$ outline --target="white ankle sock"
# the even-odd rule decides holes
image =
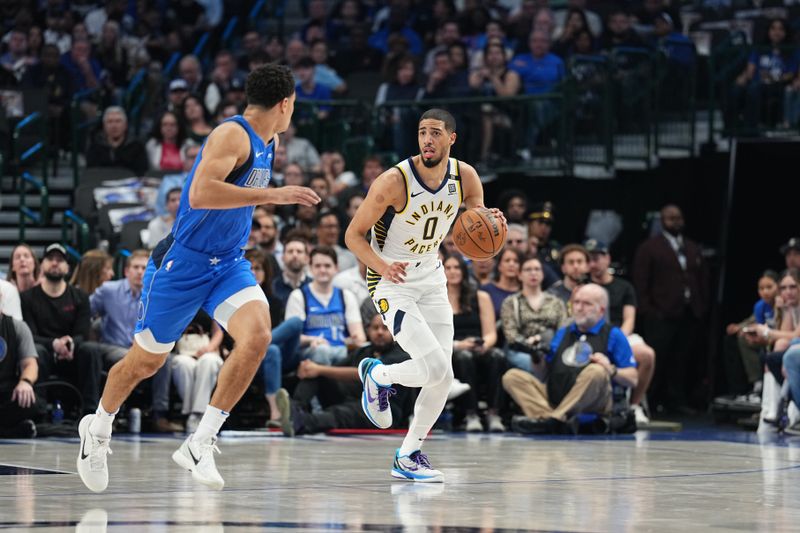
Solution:
[[[209,441],[215,437],[228,417],[229,413],[215,407],[208,405],[204,413],[192,438],[193,441],[198,442]]]
[[[102,399],[98,404],[95,417],[90,424],[89,429],[90,432],[97,437],[104,438],[110,438],[112,431],[112,427],[114,419],[119,410],[117,410],[112,413],[107,412],[102,405]]]

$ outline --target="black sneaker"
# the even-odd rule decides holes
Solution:
[[[521,415],[517,415],[512,418],[511,423],[511,427],[512,431],[523,434],[543,434],[550,433],[552,424],[548,419],[535,419],[526,417]]]

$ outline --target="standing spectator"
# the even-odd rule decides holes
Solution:
[[[535,205],[529,216],[528,231],[529,238],[535,237],[537,240],[538,257],[542,260],[544,267],[550,267],[555,271],[559,271],[559,251],[561,247],[558,242],[550,238],[554,221],[554,205],[548,201]],[[549,286],[545,279],[545,289]]]
[[[30,328],[21,320],[0,312],[0,338],[3,342],[3,356],[0,360],[0,421],[0,437],[30,438],[36,435],[35,420],[41,415],[35,393],[33,388],[39,377],[38,357]],[[6,293],[0,291],[0,306],[5,306]]]
[[[484,49],[482,64],[478,65],[472,72],[469,79],[470,86],[484,96],[490,97],[503,96],[514,96],[519,93],[521,86],[521,79],[517,72],[508,68],[504,47],[500,41],[490,41]],[[496,130],[502,132],[497,141],[498,148],[511,145],[511,132],[513,124],[514,108],[500,104],[482,104],[482,131],[481,160],[486,162],[496,137]],[[502,154],[505,150],[501,149],[497,152]]]
[[[287,302],[290,295],[294,290],[300,289],[309,283],[311,279],[306,272],[309,265],[309,243],[298,235],[287,235],[284,245],[283,260],[283,267],[282,276],[274,278],[273,285],[273,291],[277,299],[285,303]]]
[[[402,158],[411,156],[417,148],[416,137],[417,118],[413,109],[409,106],[380,107],[387,101],[400,100],[410,100],[417,101],[423,96],[424,90],[417,80],[416,65],[415,59],[409,55],[402,55],[392,59],[387,66],[386,81],[379,86],[375,99],[375,106],[382,111],[383,122],[389,131],[387,136],[391,146]]]
[[[298,82],[295,88],[297,101],[314,100],[330,100],[332,96],[331,88],[317,83],[314,76],[315,65],[312,59],[308,57],[304,57],[297,62],[293,69],[296,78]],[[315,114],[316,120],[323,120],[327,118],[331,111],[331,107],[324,105],[317,105]],[[296,118],[300,121],[311,121],[312,117],[301,109],[301,113],[296,113]]]
[[[59,244],[55,243],[46,247],[42,262],[43,280],[41,284],[21,294],[23,317],[33,334],[40,365],[40,375],[45,378],[55,374],[69,379],[76,384],[83,398],[84,413],[93,413],[96,409],[99,401],[102,360],[98,357],[91,357],[76,348],[88,337],[90,326],[90,304],[86,293],[67,284],[65,280],[69,268],[65,249]]]
[[[118,106],[110,106],[103,112],[102,129],[92,139],[87,150],[86,158],[88,167],[120,166],[131,170],[138,176],[144,175],[148,167],[148,159],[144,146],[130,134],[125,110]]]
[[[316,223],[317,232],[316,230],[317,246],[325,246],[334,249],[337,255],[337,261],[339,270],[347,270],[357,265],[356,257],[347,249],[339,245],[341,229],[338,216],[333,211],[323,211],[318,215]]]
[[[213,128],[211,124],[211,117],[206,107],[203,102],[197,95],[191,94],[184,99],[181,111],[181,117],[188,130],[188,136],[190,140],[198,144],[202,144]]]
[[[322,246],[314,249],[309,257],[313,279],[310,283],[292,292],[286,305],[286,319],[296,317],[304,321],[303,333],[300,338],[300,348],[305,358],[309,358],[320,364],[337,364],[347,357],[347,345],[359,346],[365,342],[365,337],[358,303],[350,292],[332,286],[332,281],[337,271],[337,253],[329,247]]]
[[[71,77],[73,91],[78,92],[89,88],[94,89],[99,88],[102,68],[98,60],[91,56],[91,45],[88,40],[79,38],[77,39],[73,38],[70,52],[66,53],[61,56],[61,63],[69,73]]]
[[[479,287],[480,289],[488,293],[491,298],[496,316],[500,316],[502,303],[508,297],[521,290],[520,277],[519,279],[521,265],[524,260],[524,256],[515,248],[506,246],[497,256],[497,265],[493,281]]]
[[[522,265],[520,276],[522,287],[521,291],[507,298],[501,308],[500,320],[508,347],[506,353],[510,366],[532,373],[534,368],[534,353],[546,351],[557,330],[568,319],[565,304],[557,297],[542,290],[542,284],[544,275],[541,261],[535,257],[528,257]]]
[[[646,344],[643,338],[634,332],[634,328],[636,320],[636,294],[633,285],[628,281],[613,275],[610,270],[611,258],[608,247],[605,243],[591,239],[583,243],[590,256],[589,266],[591,281],[602,287],[607,291],[609,298],[609,321],[612,326],[619,327],[627,338],[637,363],[638,382],[631,394],[630,403],[635,415],[637,426],[643,426],[651,422],[641,405],[644,400],[655,370],[655,353],[652,347]]]
[[[149,162],[150,170],[159,171],[182,171],[184,164],[182,158],[187,142],[184,125],[175,112],[165,111],[154,123],[150,138],[145,145]]]
[[[18,244],[12,251],[10,269],[6,279],[14,286],[15,286],[20,294],[32,288],[40,283],[40,275],[41,273],[39,261],[33,249],[28,244]]]
[[[652,396],[658,403],[672,409],[686,408],[689,383],[687,379],[687,364],[692,358],[696,344],[700,338],[700,327],[706,314],[708,302],[708,280],[700,246],[683,235],[684,219],[680,208],[674,205],[668,205],[661,209],[662,233],[651,238],[641,244],[636,253],[633,268],[633,278],[639,300],[639,306],[644,322],[644,333],[662,362],[656,372]]]
[[[157,216],[148,223],[146,247],[151,250],[155,248],[161,240],[165,238],[170,234],[176,218],[181,199],[182,189],[177,187],[168,191],[167,196],[166,205],[167,213],[164,215]]]
[[[600,286],[590,284],[580,288],[575,294],[574,303],[575,322],[569,326],[561,328],[551,342],[549,352],[544,360],[545,366],[543,370],[544,380],[540,380],[529,373],[519,369],[511,369],[502,377],[503,386],[523,410],[524,417],[511,420],[515,431],[526,433],[553,429],[581,413],[611,414],[612,404],[612,383],[627,387],[635,387],[637,382],[636,364],[625,336],[619,329],[608,324],[604,318],[608,307],[607,294]],[[574,421],[571,429],[577,429]]]
[[[76,267],[69,282],[72,286],[81,290],[90,296],[104,283],[114,278],[113,259],[107,252],[99,249],[95,249],[84,252],[79,263]]]
[[[310,57],[315,64],[314,71],[314,83],[328,87],[333,93],[340,94],[347,92],[347,84],[328,63],[328,45],[324,40],[318,39],[310,42]]]
[[[462,258],[454,255],[446,258],[443,264],[447,281],[448,298],[453,309],[454,336],[453,353],[453,364],[455,377],[464,383],[470,384],[470,388],[457,402],[465,411],[466,432],[479,432],[483,429],[478,413],[479,394],[485,389],[483,397],[487,401],[486,424],[490,432],[501,432],[506,431],[497,413],[500,402],[500,380],[505,369],[502,352],[495,350],[497,334],[494,309],[488,293],[477,289],[470,280],[466,264]]]
[[[561,299],[568,309],[568,314],[572,315],[569,303],[576,288],[583,284],[588,282],[589,264],[590,256],[584,247],[578,244],[570,244],[562,247],[559,257],[561,271],[563,275],[563,279],[556,282],[547,289],[549,293],[554,295]]]

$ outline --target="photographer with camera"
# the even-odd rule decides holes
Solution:
[[[609,299],[606,290],[594,283],[578,287],[572,299],[575,323],[558,330],[545,357],[545,375],[540,379],[520,369],[509,370],[502,378],[503,386],[523,411],[524,415],[512,418],[512,430],[524,433],[537,433],[557,431],[566,425],[573,433],[577,431],[577,415],[583,413],[610,414],[612,407],[612,383],[627,387],[635,387],[638,379],[636,363],[625,335],[619,328],[610,325],[605,319]]]
[[[456,400],[456,405],[465,411],[466,432],[481,432],[483,428],[478,412],[479,393],[483,395],[487,403],[486,426],[490,432],[503,432],[506,431],[497,412],[503,392],[499,382],[507,366],[501,351],[494,349],[497,341],[497,334],[494,309],[489,294],[477,288],[470,278],[467,267],[462,257],[454,254],[445,258],[443,263],[447,282],[448,297],[454,312],[454,330],[453,363],[455,377],[461,381],[470,385],[470,389]]]
[[[559,262],[562,274],[564,276],[562,280],[556,282],[548,288],[547,292],[556,296],[562,300],[567,307],[567,312],[571,317],[570,300],[576,288],[589,282],[589,265],[590,257],[588,252],[581,244],[568,244],[561,249],[559,255]]]
[[[549,344],[557,330],[567,318],[566,306],[559,298],[547,292],[542,291],[542,284],[544,277],[543,265],[538,257],[530,257],[523,262],[520,275],[522,290],[506,299],[501,307],[501,320],[505,337],[508,343],[506,354],[510,366],[532,374],[536,368],[541,371],[542,356],[549,350]]]

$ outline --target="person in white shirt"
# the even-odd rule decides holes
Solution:
[[[366,272],[367,268],[364,263],[358,261],[357,265],[351,268],[339,272],[333,279],[333,286],[352,292],[360,304],[370,297],[366,281]]]
[[[19,293],[16,287],[8,281],[0,279],[0,313],[10,316],[17,320],[22,320],[22,314]]]
[[[150,221],[147,228],[146,238],[142,239],[145,243],[148,249],[152,249],[171,232],[177,213],[180,204],[180,200],[182,192],[181,188],[175,188],[168,191],[166,203],[167,214],[158,216]]]

